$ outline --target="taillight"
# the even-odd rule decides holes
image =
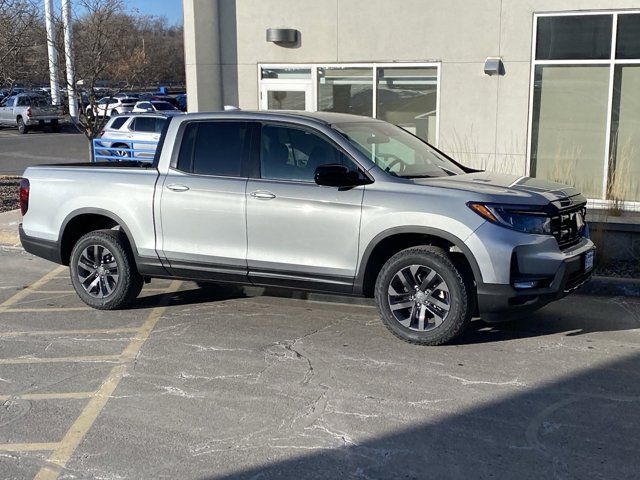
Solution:
[[[30,183],[28,179],[24,178],[20,180],[19,193],[20,206],[22,217],[26,214],[28,209],[29,203]]]
[[[26,113],[27,117],[31,117],[32,116],[32,112],[31,107],[28,107]]]

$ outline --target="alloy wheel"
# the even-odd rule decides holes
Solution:
[[[105,247],[101,245],[90,245],[84,249],[78,259],[76,267],[77,276],[80,283],[86,292],[94,298],[103,298],[112,294],[118,282],[119,276],[117,263],[112,253]]]
[[[440,326],[446,319],[451,308],[451,300],[448,286],[444,279],[432,268],[422,265],[410,265],[399,270],[392,278],[388,288],[388,303],[392,314],[401,325],[412,330],[424,332],[432,330]]]

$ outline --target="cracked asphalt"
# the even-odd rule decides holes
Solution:
[[[282,479],[497,478],[632,479],[640,473],[640,298],[573,295],[519,322],[490,326],[475,320],[469,332],[454,344],[441,347],[419,347],[402,343],[384,329],[371,303],[343,298],[230,287],[201,289],[189,282],[152,281],[132,308],[111,313],[86,309],[73,293],[66,272],[16,249],[0,250],[0,478],[129,479]]]

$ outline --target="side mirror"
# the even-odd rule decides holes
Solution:
[[[359,177],[358,173],[349,170],[346,166],[339,164],[324,164],[326,165],[321,165],[316,168],[314,177],[315,183],[321,186],[336,187],[352,187],[360,185],[364,183]]]

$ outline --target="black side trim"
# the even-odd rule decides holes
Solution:
[[[249,279],[253,285],[260,286],[278,287],[308,291],[329,292],[339,294],[353,294],[353,288],[354,278],[345,276],[317,275],[310,275],[300,272],[259,269],[250,269],[249,274]]]
[[[25,251],[34,255],[40,257],[58,264],[62,263],[60,255],[60,249],[57,241],[51,241],[29,236],[25,233],[21,223],[19,226],[19,234],[21,243]]]
[[[476,283],[482,283],[482,275],[476,260],[470,250],[462,240],[450,233],[436,228],[420,226],[403,226],[389,229],[380,233],[367,245],[359,265],[354,285],[353,293],[359,295],[363,295],[364,282],[367,265],[372,252],[381,241],[393,235],[407,233],[415,233],[428,235],[444,239],[448,241],[458,248],[463,253],[471,267]]]
[[[170,271],[173,276],[193,280],[206,280],[235,283],[250,284],[247,274],[247,269],[246,265],[234,265],[214,264],[175,260],[170,260]]]

